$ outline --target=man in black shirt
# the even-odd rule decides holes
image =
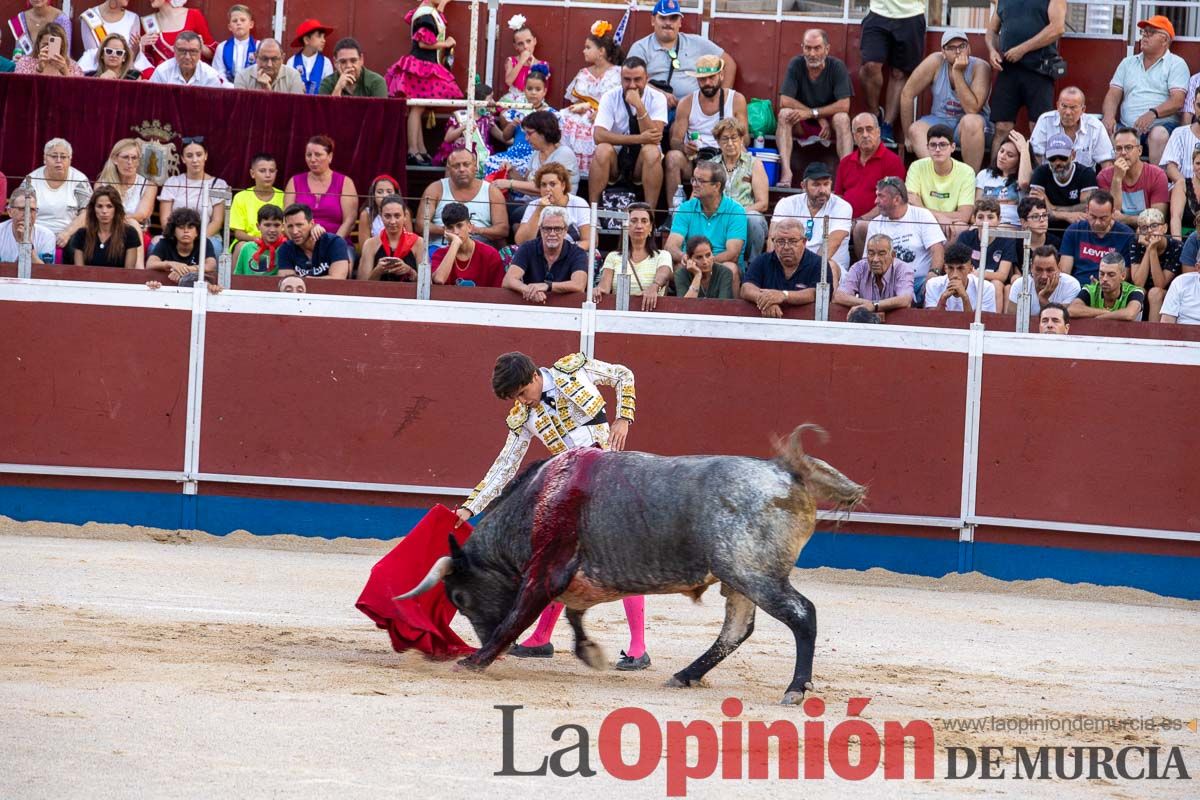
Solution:
[[[1076,163],[1073,143],[1065,134],[1056,134],[1048,140],[1046,147],[1046,160],[1033,171],[1030,180],[1030,196],[1043,199],[1051,216],[1051,221],[1055,228],[1063,230],[1071,223],[1085,219],[1088,198],[1097,188],[1096,174],[1094,170]]]
[[[992,152],[996,152],[1012,130],[1020,108],[1027,108],[1029,121],[1036,121],[1040,115],[1054,108],[1055,66],[1059,61],[1057,42],[1065,30],[1067,0],[996,0],[985,35],[991,66],[999,73],[990,98],[991,119],[995,127]]]
[[[806,228],[796,217],[777,217],[770,228],[773,251],[758,256],[749,264],[740,292],[741,298],[755,304],[765,318],[782,318],[784,305],[802,305],[815,302],[815,289],[821,278],[821,258],[806,249]],[[828,281],[834,281],[830,271],[826,276]]]
[[[566,238],[568,222],[566,210],[557,206],[548,206],[541,214],[538,237],[519,246],[501,286],[519,292],[526,301],[542,304],[550,294],[564,294],[584,291],[587,287],[587,252]]]
[[[853,149],[849,112],[853,92],[850,75],[845,63],[829,54],[829,39],[824,30],[810,28],[803,37],[803,55],[794,58],[789,62],[781,93],[776,139],[780,157],[781,173],[778,185],[786,187],[791,185],[792,174],[791,159],[793,135],[802,135],[802,146],[819,141],[827,145],[835,136],[839,159],[847,156]]]

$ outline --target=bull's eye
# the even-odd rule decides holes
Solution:
[[[469,596],[465,591],[457,590],[451,594],[451,601],[458,609],[465,609],[468,605]]]

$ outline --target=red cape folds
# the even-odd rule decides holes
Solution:
[[[471,654],[476,650],[462,640],[449,626],[457,610],[447,598],[442,584],[415,598],[399,601],[392,599],[415,587],[428,573],[438,558],[449,555],[448,536],[457,521],[456,514],[439,503],[382,559],[372,568],[370,577],[355,606],[389,633],[393,647],[398,653],[414,648],[435,659],[447,659]],[[465,523],[454,532],[460,544],[465,543],[474,529],[469,523]]]

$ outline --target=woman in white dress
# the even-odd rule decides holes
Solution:
[[[578,73],[566,88],[566,98],[569,104],[560,113],[563,144],[571,148],[578,160],[578,174],[586,176],[595,150],[593,126],[600,99],[605,92],[620,86],[620,66],[625,56],[612,37],[612,25],[606,21],[597,21],[593,25],[585,42],[583,53],[587,66]]]
[[[80,33],[84,51],[78,62],[82,70],[87,73],[99,70],[101,61],[99,50],[106,36],[116,34],[121,36],[135,54],[131,67],[139,72],[151,68],[149,60],[142,53],[139,46],[142,29],[140,16],[128,9],[129,0],[107,0],[99,5],[85,10],[79,17]]]

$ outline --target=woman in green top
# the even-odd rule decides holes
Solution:
[[[705,236],[693,236],[685,244],[686,257],[674,274],[675,292],[678,297],[709,299],[733,299],[732,284],[732,274],[728,267],[715,262],[711,243]]]

